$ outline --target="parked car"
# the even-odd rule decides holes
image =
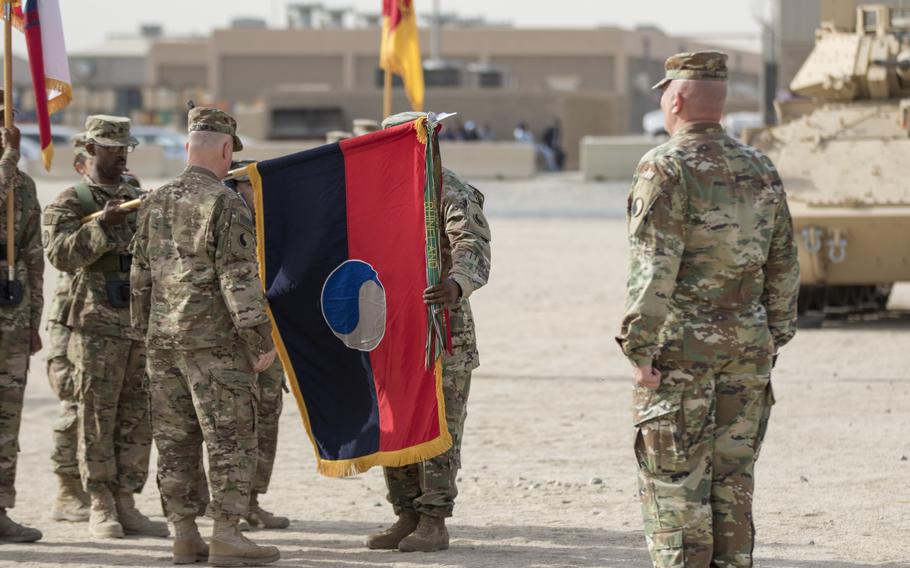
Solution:
[[[51,128],[52,141],[55,147],[59,148],[64,147],[70,147],[72,138],[78,131],[70,127],[54,124]],[[40,155],[40,138],[38,125],[34,123],[16,124],[20,131],[22,140],[29,140],[38,146]]]
[[[144,146],[161,146],[164,150],[165,157],[169,159],[174,159],[185,160],[186,156],[185,150],[186,136],[181,133],[169,128],[157,126],[146,126],[139,125],[131,127],[131,135],[139,140],[140,144]]]

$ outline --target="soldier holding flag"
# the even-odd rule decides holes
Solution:
[[[40,531],[18,524],[7,516],[7,509],[14,507],[16,494],[14,486],[18,449],[18,436],[21,420],[29,357],[41,349],[39,328],[43,304],[43,282],[44,260],[40,239],[40,219],[41,213],[33,180],[17,168],[19,157],[19,130],[12,126],[0,129],[0,146],[2,150],[0,161],[0,213],[0,258],[3,270],[0,276],[0,542],[33,542],[43,537]],[[0,109],[4,116],[8,110],[4,104]]]

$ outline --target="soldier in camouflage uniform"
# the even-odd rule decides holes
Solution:
[[[634,398],[635,450],[639,466],[639,484],[647,541],[655,567],[752,567],[754,528],[752,516],[753,472],[774,400],[770,380],[773,357],[795,335],[798,268],[792,225],[782,182],[772,162],[761,153],[727,136],[719,124],[726,95],[726,55],[718,52],[680,53],[666,60],[667,77],[654,88],[663,89],[661,103],[671,140],[648,153],[639,163],[629,197],[628,224],[631,253],[626,310],[618,342],[634,367],[636,383]]]
[[[47,329],[50,340],[47,355],[47,372],[50,386],[61,402],[61,413],[54,426],[54,447],[52,458],[59,485],[58,492],[52,511],[53,520],[77,522],[89,520],[89,495],[82,488],[77,455],[78,439],[77,432],[78,405],[73,388],[73,366],[66,354],[71,331],[66,325],[72,280],[72,275],[61,271],[49,311]],[[75,171],[81,178],[89,174],[87,169],[90,158],[85,147],[85,133],[80,133],[73,138],[75,155],[73,165]]]
[[[456,479],[460,463],[460,452],[472,371],[479,365],[474,323],[469,301],[470,294],[488,282],[490,267],[490,229],[483,212],[484,196],[472,186],[464,182],[453,172],[443,169],[437,165],[442,177],[442,192],[440,214],[443,279],[441,284],[429,288],[423,293],[426,304],[443,304],[449,307],[453,352],[443,357],[443,388],[447,425],[453,440],[453,446],[440,456],[409,466],[384,468],[389,500],[398,519],[391,527],[368,538],[367,547],[375,549],[397,549],[404,552],[419,551],[429,552],[448,548],[449,538],[444,519],[452,515],[457,490]],[[427,115],[408,112],[387,117],[382,124],[383,128],[389,128]]]
[[[7,516],[7,509],[14,507],[16,494],[14,485],[19,447],[18,438],[30,356],[41,349],[39,330],[43,300],[43,278],[44,262],[40,239],[40,209],[33,180],[17,168],[19,157],[19,129],[0,128],[0,142],[2,149],[0,160],[0,261],[0,361],[0,542],[33,542],[43,537],[40,531],[16,523]],[[14,221],[15,281],[9,282],[7,250],[7,206],[13,205]],[[10,203],[10,188],[14,188],[14,201]],[[0,103],[0,119],[5,110]]]
[[[283,405],[283,388],[285,384],[285,375],[280,361],[276,359],[272,366],[257,376],[259,390],[258,413],[258,459],[252,489],[249,514],[244,517],[248,525],[270,529],[281,529],[289,527],[290,521],[287,517],[277,516],[262,508],[258,500],[258,496],[266,493],[269,485],[277,450],[279,420]],[[254,203],[253,188],[247,175],[239,175],[225,181],[226,185],[239,193],[250,210],[254,212]],[[248,160],[232,162],[231,170],[235,170],[249,165],[255,162]]]
[[[49,259],[57,269],[74,274],[66,323],[72,331],[66,354],[74,367],[74,390],[78,405],[78,452],[80,475],[91,500],[89,527],[92,536],[121,539],[125,533],[168,536],[166,523],[150,521],[135,508],[133,493],[140,492],[147,478],[151,443],[148,395],[145,383],[145,348],[140,336],[131,326],[129,311],[129,243],[135,229],[135,215],[118,207],[123,201],[138,198],[143,192],[123,179],[128,151],[138,143],[129,133],[130,119],[96,114],[86,120],[86,149],[92,157],[89,175],[83,182],[66,190],[45,210],[43,222],[44,245]],[[100,217],[83,225],[80,219],[98,210]]]
[[[150,194],[141,207],[137,232],[131,248],[135,258],[131,274],[133,323],[146,336],[152,408],[153,434],[159,454],[158,482],[165,511],[175,530],[174,563],[190,563],[206,559],[214,565],[249,565],[275,562],[281,557],[276,547],[258,547],[239,533],[238,520],[248,514],[257,459],[257,402],[259,398],[256,374],[266,370],[276,360],[265,294],[257,271],[252,218],[241,197],[221,183],[231,164],[233,151],[242,149],[234,119],[220,110],[196,107],[189,112],[188,168],[176,179]],[[209,458],[209,485],[211,497],[206,513],[214,519],[213,537],[208,548],[199,535],[195,520],[200,508],[200,447],[204,440]]]

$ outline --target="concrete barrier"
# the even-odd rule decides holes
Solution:
[[[580,162],[580,167],[584,180],[589,181],[618,180],[631,180],[637,165],[643,155],[659,144],[661,140],[645,136],[618,136],[602,137],[586,136],[581,139]]]
[[[444,166],[467,178],[480,179],[519,179],[528,178],[534,175],[536,168],[534,148],[529,144],[510,142],[441,142],[440,148]]]

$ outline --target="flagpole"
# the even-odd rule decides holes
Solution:
[[[3,98],[4,106],[4,127],[8,129],[13,127],[14,122],[12,100],[12,0],[3,0],[4,20],[4,94]],[[15,258],[14,225],[15,219],[14,208],[16,179],[12,178],[8,190],[6,216],[6,255],[8,266],[8,278],[11,284],[15,279]]]
[[[383,107],[383,113],[381,119],[381,121],[392,114],[392,73],[387,67],[384,71],[384,84]]]

